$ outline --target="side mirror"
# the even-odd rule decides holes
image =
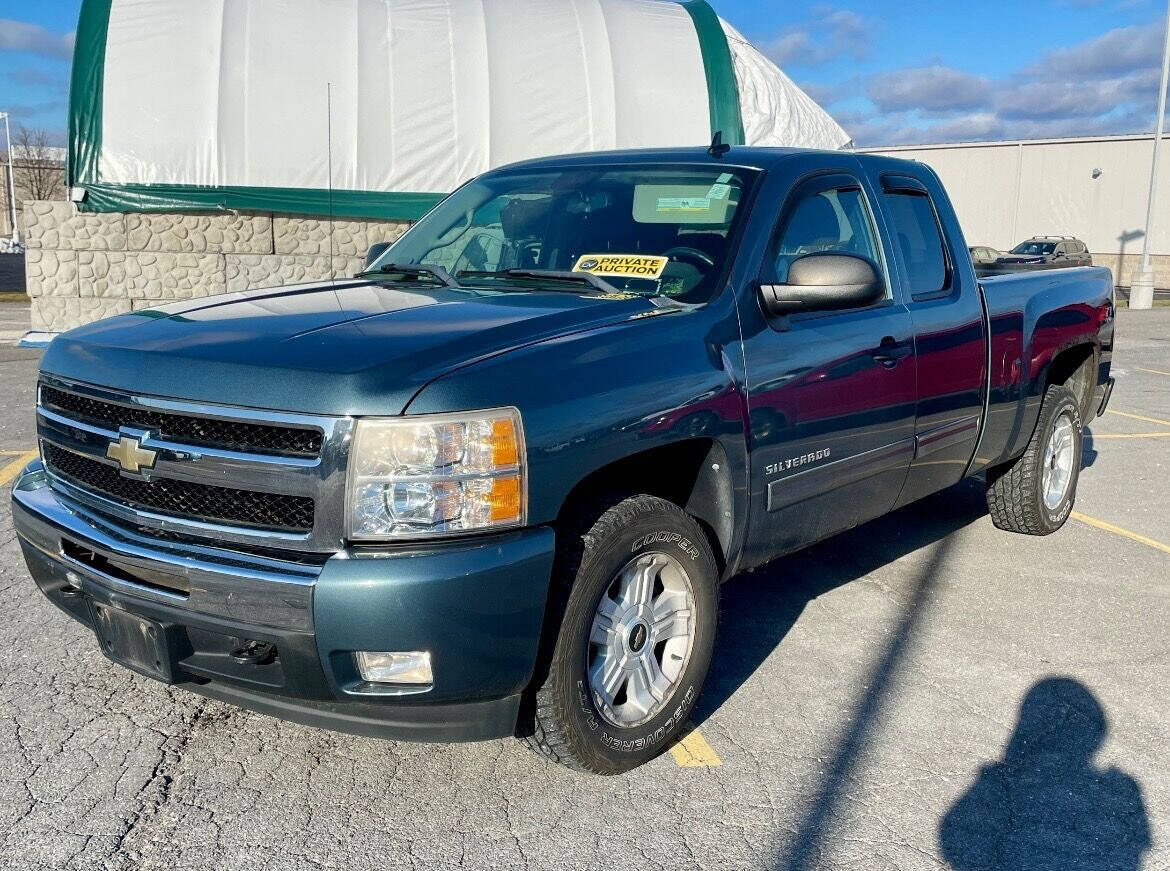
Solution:
[[[370,247],[366,255],[365,267],[368,268],[390,248],[392,243],[386,242],[379,242]]]
[[[761,286],[761,296],[767,312],[776,317],[804,312],[831,311],[865,307],[879,302],[885,297],[885,289],[874,264],[868,259],[851,254],[817,253],[798,258],[790,265],[787,284]]]

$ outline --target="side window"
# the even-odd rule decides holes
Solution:
[[[881,263],[870,213],[860,190],[855,188],[833,188],[812,192],[805,196],[789,211],[773,243],[768,259],[770,274],[767,279],[774,283],[786,283],[790,264],[798,258],[812,253],[837,252],[867,257],[876,264]]]
[[[908,288],[912,296],[939,292],[947,288],[949,281],[948,267],[944,244],[933,205],[928,196],[920,193],[892,192],[886,194],[884,200],[907,274]]]

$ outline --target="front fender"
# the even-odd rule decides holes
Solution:
[[[711,308],[692,311],[674,311],[546,341],[469,365],[430,382],[408,406],[407,414],[437,413],[504,406],[517,406],[523,419],[529,468],[529,523],[534,525],[555,522],[572,490],[589,476],[614,463],[649,450],[696,438],[711,439],[723,447],[735,493],[734,516],[746,519],[747,454],[744,403],[725,350],[738,341],[733,317],[721,318]]]

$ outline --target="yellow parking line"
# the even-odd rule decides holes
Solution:
[[[1170,546],[1158,541],[1120,527],[1077,512],[1072,512],[1071,517],[1081,522],[1096,528],[1124,537],[1163,552],[1170,554]]]
[[[722,764],[721,760],[697,728],[694,728],[683,738],[669,749],[678,767],[716,767]]]
[[[1134,439],[1157,438],[1170,438],[1170,431],[1166,432],[1143,433],[1133,434],[1101,434],[1093,433],[1091,438],[1095,441],[1105,439]]]
[[[39,451],[35,450],[31,450],[24,453],[19,456],[12,462],[0,469],[0,485],[5,484],[15,478],[26,464],[39,457]]]
[[[1135,367],[1136,371],[1138,371],[1165,376],[1170,376],[1170,372],[1166,371],[1145,368],[1139,367]]]
[[[1132,414],[1111,409],[1107,409],[1106,413],[1120,416],[1149,423],[1153,423],[1161,425],[1170,426],[1170,420],[1161,419]]]

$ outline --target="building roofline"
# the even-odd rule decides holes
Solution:
[[[974,141],[951,143],[928,143],[867,147],[853,149],[858,153],[885,153],[903,151],[910,151],[1004,147],[1009,146],[1029,146],[1067,144],[1082,144],[1108,142],[1154,140],[1154,132],[1147,133],[1039,139]],[[1170,139],[1170,132],[1166,132],[1163,139]]]

